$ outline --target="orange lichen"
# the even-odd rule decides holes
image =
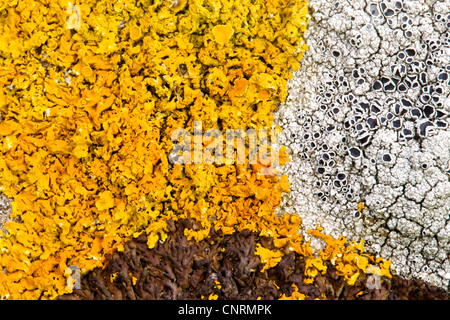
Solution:
[[[236,96],[241,96],[245,94],[247,90],[248,84],[248,80],[244,78],[243,78],[235,81],[234,88],[234,92]]]
[[[92,69],[88,66],[84,66],[81,71],[81,74],[86,77],[90,77],[93,73]]]
[[[208,296],[208,300],[217,300],[218,299],[218,295],[213,293],[212,293]]]
[[[347,239],[342,236],[337,239],[335,239],[328,235],[321,233],[321,228],[314,230],[307,230],[312,235],[318,237],[325,241],[326,245],[325,249],[320,251],[319,258],[307,258],[305,272],[310,278],[305,280],[306,283],[311,283],[315,275],[316,275],[320,272],[324,273],[327,268],[323,262],[329,262],[336,267],[337,274],[344,277],[348,284],[353,285],[361,273],[366,273],[370,263],[379,264],[381,275],[390,278],[391,276],[389,272],[390,262],[388,261],[384,261],[380,258],[376,258],[370,255],[364,253],[364,246],[362,241],[358,243],[353,241],[347,244]]]
[[[216,42],[221,45],[225,45],[230,39],[234,32],[233,28],[231,26],[227,25],[217,25],[212,28],[212,33]]]
[[[141,38],[142,34],[141,28],[138,26],[132,26],[130,29],[130,39],[135,40],[137,40]]]
[[[359,202],[358,205],[358,212],[360,212],[364,210],[365,208],[365,207],[363,202]]]
[[[212,226],[226,234],[245,229],[257,231],[273,230],[278,245],[288,243],[302,251],[301,237],[293,231],[298,223],[274,215],[282,194],[288,191],[287,178],[260,174],[267,164],[227,165],[223,164],[178,166],[169,164],[168,156],[173,147],[171,135],[175,129],[184,128],[193,132],[193,121],[202,121],[204,130],[212,128],[270,128],[276,103],[285,99],[287,81],[306,47],[300,36],[305,32],[307,19],[306,1],[300,0],[268,4],[261,0],[225,1],[194,0],[158,1],[149,6],[130,1],[117,3],[98,2],[83,0],[68,8],[67,4],[51,0],[31,1],[6,8],[0,19],[0,110],[3,119],[0,125],[0,189],[13,200],[13,217],[18,221],[6,223],[7,233],[0,238],[1,264],[7,273],[0,273],[0,295],[11,298],[51,298],[66,292],[67,265],[77,265],[83,274],[103,263],[106,254],[123,248],[124,242],[146,231],[150,248],[166,238],[166,220],[192,217],[198,223],[186,232],[188,238],[204,239]],[[298,32],[286,32],[283,27],[287,22],[297,26]],[[281,18],[269,21],[272,10],[278,10]]]
[[[261,269],[261,273],[262,272],[277,265],[282,258],[284,254],[282,252],[273,250],[267,249],[263,247],[259,244],[257,244],[257,246],[255,254],[256,254],[261,258],[261,262],[264,263],[264,267]]]

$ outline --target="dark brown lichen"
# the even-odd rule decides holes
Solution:
[[[247,230],[229,235],[223,235],[213,229],[204,241],[188,241],[184,233],[185,229],[193,228],[192,220],[182,220],[176,223],[170,220],[168,224],[169,236],[164,243],[159,243],[152,249],[148,248],[145,234],[125,244],[123,251],[109,256],[105,268],[98,268],[82,277],[81,289],[75,289],[72,294],[60,296],[59,299],[104,299],[129,300],[140,299],[150,300],[159,299],[206,299],[212,295],[220,299],[246,300],[267,299],[279,299],[283,294],[289,298],[297,286],[299,293],[304,294],[308,299],[350,300],[354,299],[371,300],[432,299],[448,299],[448,293],[444,290],[424,283],[418,280],[407,280],[394,275],[392,279],[383,279],[380,289],[369,289],[367,285],[367,276],[362,274],[353,285],[349,285],[342,276],[338,275],[334,266],[328,263],[326,273],[317,275],[312,284],[304,284],[305,261],[304,257],[294,252],[286,252],[277,266],[261,272],[264,266],[255,252],[257,243],[268,249],[274,247],[270,237],[261,237]]]

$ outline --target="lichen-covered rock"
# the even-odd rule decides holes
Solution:
[[[288,100],[279,110],[277,120],[284,133],[280,139],[287,147],[291,160],[281,171],[289,176],[292,193],[285,195],[282,208],[287,212],[296,211],[302,219],[304,230],[322,225],[327,233],[336,236],[342,235],[355,240],[364,239],[368,250],[391,260],[393,271],[408,278],[421,278],[447,289],[450,278],[449,242],[450,178],[450,143],[449,114],[450,70],[449,63],[450,41],[450,2],[418,0],[385,1],[377,0],[332,1],[312,0],[310,4],[312,19],[305,37],[309,48],[298,71],[291,82]],[[358,203],[363,203],[365,208],[358,211]]]

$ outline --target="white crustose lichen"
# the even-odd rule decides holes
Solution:
[[[425,0],[383,1],[350,0],[344,1],[310,0],[311,21],[305,38],[309,47],[298,71],[291,82],[288,101],[279,108],[278,123],[284,131],[279,141],[287,146],[292,160],[281,171],[289,175],[292,192],[284,197],[283,210],[301,215],[304,230],[321,225],[327,233],[337,236],[342,234],[353,240],[365,239],[368,250],[392,261],[394,272],[410,278],[422,278],[433,284],[447,288],[450,278],[450,133],[449,127],[450,99],[450,1]],[[358,203],[364,203],[365,209],[358,211]]]

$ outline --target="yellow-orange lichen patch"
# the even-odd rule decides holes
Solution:
[[[130,39],[133,40],[137,40],[141,38],[142,34],[141,28],[138,26],[132,26],[130,29]]]
[[[347,244],[347,239],[342,236],[337,239],[335,239],[328,235],[322,233],[320,228],[313,230],[307,230],[312,235],[318,237],[324,240],[326,244],[325,250],[320,250],[319,258],[307,258],[305,272],[310,278],[305,280],[306,283],[311,283],[315,275],[316,275],[320,272],[324,273],[327,268],[324,263],[329,262],[336,267],[337,274],[344,277],[348,284],[353,285],[361,273],[366,273],[368,268],[371,264],[378,264],[380,269],[380,275],[390,278],[391,276],[389,272],[390,261],[384,261],[380,258],[376,258],[368,254],[364,253],[364,246],[362,241],[358,243],[353,241]]]
[[[89,77],[93,74],[93,70],[88,66],[84,66],[81,70],[82,75],[88,78]]]
[[[231,37],[234,33],[234,31],[232,27],[228,25],[217,25],[212,28],[212,33],[216,42],[221,45],[225,45],[230,39]]]
[[[236,96],[241,96],[245,94],[247,90],[248,84],[248,80],[244,78],[243,79],[239,79],[235,81],[234,88],[234,92]]]
[[[193,121],[202,120],[205,130],[211,128],[255,128],[270,127],[272,119],[270,113],[285,96],[281,89],[304,49],[300,32],[296,39],[282,29],[275,35],[259,31],[271,27],[269,7],[264,1],[208,1],[184,0],[156,2],[149,6],[129,1],[111,4],[106,1],[97,2],[94,11],[89,1],[79,1],[67,11],[67,4],[47,0],[8,8],[0,24],[0,110],[2,114],[0,149],[0,186],[5,194],[14,199],[12,216],[22,219],[5,225],[9,232],[0,239],[2,266],[7,272],[0,274],[0,294],[14,299],[35,297],[50,298],[68,291],[65,285],[67,265],[77,265],[84,273],[102,264],[106,253],[122,249],[125,241],[143,232],[147,233],[150,247],[165,239],[166,220],[190,217],[198,222],[187,234],[198,241],[206,237],[212,225],[226,233],[247,228],[257,231],[272,228],[283,233],[277,243],[289,243],[300,248],[301,242],[285,234],[286,220],[274,218],[273,212],[280,203],[281,194],[289,189],[286,178],[260,175],[260,170],[268,165],[218,165],[177,167],[169,164],[168,156],[173,146],[170,134],[179,127],[193,131]],[[287,20],[307,22],[308,16],[297,17],[297,12],[307,5],[305,1],[295,0],[290,7],[279,3],[285,21],[276,21],[281,27]],[[262,83],[273,91],[266,101],[260,101],[256,73],[268,73],[266,62],[270,63],[278,75]],[[34,280],[17,281],[25,276]],[[234,95],[228,94],[236,84]]]
[[[264,267],[261,269],[261,273],[262,272],[277,265],[281,260],[283,256],[283,253],[279,251],[270,250],[263,247],[259,244],[257,244],[256,252],[255,252],[260,258],[262,263],[264,263]]]

